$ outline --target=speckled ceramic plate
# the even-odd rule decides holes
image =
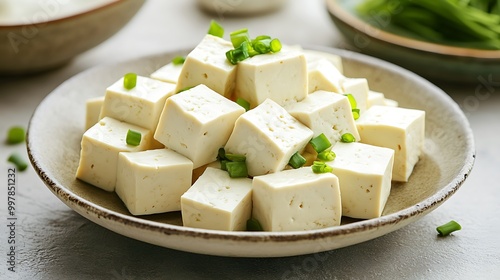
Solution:
[[[500,50],[484,50],[449,46],[426,42],[412,38],[411,35],[400,30],[383,31],[379,27],[387,24],[391,19],[390,13],[384,18],[363,19],[356,11],[356,7],[365,0],[326,0],[327,8],[332,19],[339,30],[355,49],[363,53],[392,62],[432,80],[460,83],[478,83],[481,76],[496,80],[500,79]]]
[[[382,217],[368,220],[344,220],[341,226],[309,231],[291,232],[228,232],[182,227],[180,212],[139,217],[131,216],[116,194],[106,192],[74,178],[79,161],[80,141],[84,132],[85,104],[86,99],[104,94],[106,88],[125,73],[130,72],[147,75],[170,61],[175,55],[186,54],[188,50],[157,55],[118,64],[101,66],[81,73],[65,82],[52,92],[37,108],[30,122],[28,136],[28,150],[31,162],[41,178],[54,194],[75,211],[92,221],[117,233],[142,241],[170,248],[197,253],[226,256],[255,257],[268,257],[287,256],[319,252],[348,246],[379,237],[414,222],[436,208],[457,191],[472,169],[475,155],[472,132],[464,115],[456,104],[440,89],[412,73],[384,61],[355,53],[333,49],[314,48],[321,51],[337,54],[343,57],[345,74],[350,77],[366,77],[372,89],[385,93],[387,97],[397,100],[402,107],[426,110],[426,136],[424,153],[407,184],[394,184]]]

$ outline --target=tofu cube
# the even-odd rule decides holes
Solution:
[[[394,159],[394,151],[390,149],[364,144],[358,142],[350,143],[346,143],[338,142],[332,149],[336,154],[335,160],[327,163],[333,168],[332,173],[338,176],[340,184],[340,190],[342,202],[342,212],[344,216],[361,219],[367,219],[379,217],[381,216],[391,190],[391,177]]]
[[[242,98],[249,102],[252,109],[268,99],[270,99],[282,106],[290,102],[299,101],[307,96],[307,65],[304,54],[302,52],[290,49],[284,49],[277,53],[258,55],[242,61],[238,63],[235,93],[235,98]]]
[[[360,111],[360,116],[367,110],[368,96],[369,88],[367,79],[363,78],[346,78],[342,83],[343,93],[348,94],[352,94],[356,101],[357,107]]]
[[[367,109],[375,105],[385,105],[385,98],[384,94],[379,92],[373,91],[370,90],[368,93],[367,105]]]
[[[169,83],[177,84],[179,77],[183,67],[183,64],[175,64],[171,62],[165,65],[154,72],[150,75],[150,78]]]
[[[393,169],[392,180],[396,181],[407,182],[421,154],[425,139],[425,111],[419,110],[385,106],[373,106],[363,114],[357,121],[357,126],[363,143],[393,149],[395,152],[394,167]]]
[[[308,94],[320,90],[322,90],[339,93],[344,93],[342,86],[342,82],[346,79],[345,77],[338,69],[334,64],[326,59],[318,59],[320,60],[315,60],[308,63]]]
[[[99,120],[99,118],[101,110],[104,100],[104,96],[100,96],[102,97],[97,97],[89,99],[86,102],[86,117],[85,130],[87,130],[97,123]]]
[[[317,91],[310,94],[302,101],[285,106],[287,112],[311,129],[314,133],[314,138],[323,132],[333,145],[340,140],[341,136],[345,133],[351,133],[358,142],[360,139],[349,102],[347,97],[343,95],[331,92],[323,91]]]
[[[187,192],[183,194],[181,198],[182,216],[183,225],[189,227],[230,231],[241,231],[246,229],[246,221],[251,218],[252,200],[252,180],[248,178],[230,178],[227,172],[219,169],[208,167],[205,171]]]
[[[305,54],[308,65],[308,66],[311,64],[324,59],[328,61],[334,65],[340,73],[343,73],[343,67],[342,58],[338,55],[333,54],[319,51],[311,50],[303,50],[304,54]]]
[[[207,86],[221,95],[230,98],[234,90],[236,74],[236,66],[231,64],[227,59],[225,53],[233,48],[232,43],[218,37],[207,34],[204,38],[187,56],[177,82],[176,92],[202,84]]]
[[[246,155],[246,162],[249,176],[254,176],[277,172],[283,170],[288,163],[292,155],[297,151],[301,152],[313,136],[313,132],[308,128],[290,115],[285,109],[272,100],[268,99],[256,107],[241,115],[237,120],[233,131],[225,147],[227,153],[243,154]]]
[[[120,152],[118,158],[117,171],[116,192],[131,214],[136,215],[145,215],[181,210],[180,198],[188,190],[191,185],[191,181],[193,165],[191,161],[185,157],[171,150],[165,149],[157,149],[138,152]]]
[[[146,77],[138,76],[136,87],[129,90],[123,86],[123,77],[107,88],[104,102],[100,116],[100,118],[109,117],[132,124],[146,128],[154,132],[158,123],[159,116],[167,98],[174,94],[175,85],[163,82]]]
[[[185,156],[193,161],[194,168],[210,163],[216,160],[218,149],[225,145],[233,129],[236,119],[245,112],[245,109],[236,103],[222,96],[204,85],[199,85],[191,89],[179,93],[169,98],[166,103],[159,122],[154,138],[167,147]]]
[[[252,199],[253,201],[253,208],[252,217],[258,220],[265,231],[297,231],[318,229],[327,227],[340,225],[342,213],[341,195],[339,185],[339,179],[332,173],[315,174],[310,167],[304,167],[297,169],[293,169],[266,175],[258,176],[254,177],[252,185],[253,191]]]
[[[96,124],[86,131],[82,137],[80,159],[76,177],[81,180],[107,191],[114,191],[116,180],[118,156],[119,152],[132,152],[141,151],[149,149],[152,142],[152,133],[148,130],[144,128],[116,120],[108,117],[105,117]],[[141,141],[138,146],[134,146],[126,144],[126,137],[129,129],[136,131],[141,133]]]

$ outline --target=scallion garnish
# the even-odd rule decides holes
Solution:
[[[19,126],[14,126],[10,128],[7,133],[7,138],[6,140],[7,144],[17,144],[22,142],[25,141],[25,136],[26,134],[24,128]]]
[[[354,120],[357,120],[360,116],[360,110],[356,108],[355,108],[351,110],[353,111],[352,112]]]
[[[321,153],[322,152],[331,146],[331,143],[327,137],[322,133],[321,134],[314,138],[309,141],[311,142],[309,142],[317,153]]]
[[[324,162],[320,161],[314,161],[312,166],[311,167],[313,172],[316,173],[327,173],[332,171],[333,169],[332,167],[328,165]]]
[[[229,162],[228,160],[224,159],[222,160],[220,160],[220,164],[221,170],[227,171],[227,167],[226,166],[227,162]]]
[[[172,59],[172,63],[175,65],[182,65],[185,61],[185,57],[183,56],[177,56]]]
[[[280,51],[282,47],[281,43],[279,39],[275,38],[276,39],[272,39],[270,43],[270,48],[271,52],[275,53]]]
[[[437,227],[436,229],[438,232],[440,236],[446,236],[455,231],[461,230],[461,225],[456,222],[457,221],[452,220],[451,221],[447,223]]]
[[[246,156],[245,155],[237,154],[226,153],[225,156],[226,159],[230,161],[237,162],[245,162],[246,158]]]
[[[208,32],[207,33],[214,36],[222,38],[224,34],[224,28],[214,20],[211,20]]]
[[[141,133],[133,130],[129,129],[126,136],[126,142],[128,145],[137,146],[140,144],[142,136]]]
[[[355,137],[350,133],[346,133],[342,134],[340,141],[346,143],[351,143],[356,141]]]
[[[329,150],[325,150],[325,151],[318,153],[317,158],[323,161],[332,161],[336,158],[336,154],[333,151]]]
[[[250,103],[244,99],[242,98],[237,98],[236,103],[241,106],[246,110],[244,111],[248,111],[250,108]]]
[[[230,38],[234,48],[238,48],[242,43],[246,41],[250,41],[248,30],[247,28],[243,28],[232,32],[230,34]]]
[[[352,109],[358,108],[357,107],[357,103],[353,95],[351,94],[344,94],[344,97],[345,95],[348,99]]]
[[[246,226],[246,230],[249,231],[263,231],[263,229],[259,221],[254,218],[249,218],[251,219],[247,220]]]
[[[9,156],[8,161],[9,162],[13,163],[19,171],[23,171],[26,169],[28,165],[24,159],[18,154],[16,153],[14,153]]]
[[[261,35],[252,40],[249,39],[248,28],[244,28],[231,32],[230,36],[234,49],[230,50],[226,52],[226,57],[231,64],[235,65],[239,62],[259,54],[262,54],[279,52],[282,48],[281,43],[277,38],[273,39],[269,36],[265,35]]]
[[[228,173],[231,178],[244,178],[248,177],[248,173],[246,163],[244,162],[243,162],[230,161],[226,162],[226,168]]]
[[[294,168],[295,169],[302,167],[306,162],[306,160],[299,152],[295,152],[290,159],[288,164]]]
[[[133,73],[128,73],[124,75],[123,84],[124,87],[129,90],[134,88],[135,86],[136,88],[137,78],[137,74]]]

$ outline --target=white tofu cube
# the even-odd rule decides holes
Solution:
[[[104,100],[104,96],[100,96],[102,97],[97,97],[89,99],[86,102],[86,117],[85,130],[87,130],[97,123],[99,120],[100,113]]]
[[[305,54],[308,65],[317,62],[317,61],[325,59],[334,65],[340,73],[343,73],[343,68],[342,59],[340,56],[333,54],[319,51],[311,50],[303,50],[304,54]]]
[[[174,83],[175,85],[178,81],[181,72],[183,67],[183,64],[175,64],[171,62],[158,69],[150,75],[150,78],[158,80],[169,83]]]
[[[297,151],[301,152],[313,136],[313,132],[308,128],[290,115],[285,109],[272,100],[268,99],[256,107],[240,116],[237,120],[233,131],[225,147],[227,153],[241,154],[246,155],[246,162],[249,176],[254,176],[277,172],[283,170],[288,163],[292,155]]]
[[[317,91],[310,94],[302,101],[285,106],[287,112],[311,129],[314,133],[314,138],[323,132],[333,145],[340,140],[341,136],[345,133],[350,133],[355,137],[356,141],[360,140],[352,112],[350,104],[347,97],[343,95],[331,92],[323,91]]]
[[[395,153],[394,165],[392,177],[393,181],[398,181],[407,182],[412,172],[415,165],[418,161],[424,144],[425,136],[425,111],[419,110],[385,106],[373,106],[362,115],[357,121],[357,125],[361,138],[361,142],[372,145],[393,149]]]
[[[373,91],[370,90],[368,93],[367,105],[367,109],[375,105],[385,105],[385,98],[384,94],[379,92]]]
[[[237,231],[241,231],[246,229],[246,221],[251,218],[252,200],[252,180],[248,178],[230,178],[227,172],[219,169],[208,167],[191,188],[187,192],[182,195],[181,201],[183,226],[216,230]]]
[[[132,215],[145,215],[181,210],[180,198],[188,190],[191,185],[191,181],[193,164],[189,159],[171,150],[165,149],[157,149],[138,152],[121,152],[118,157],[117,172],[117,178],[115,191]]]
[[[254,177],[252,186],[253,190],[252,201],[253,199],[253,210],[252,217],[258,220],[265,231],[293,231],[310,230],[340,225],[342,213],[341,196],[339,185],[339,179],[332,173],[315,174],[310,167],[303,167],[298,169],[293,169],[271,174]]]
[[[381,216],[391,190],[391,177],[394,158],[394,151],[390,149],[359,143],[346,143],[338,142],[332,149],[336,154],[335,160],[327,163],[333,168],[332,173],[338,176],[340,184],[340,188],[342,203],[342,212],[344,216],[355,218],[364,219],[376,218]]]
[[[346,78],[342,83],[343,93],[348,94],[352,94],[356,101],[357,107],[360,111],[360,116],[367,110],[368,96],[369,88],[367,80],[364,78]]]
[[[100,116],[100,118],[109,117],[132,124],[146,128],[154,132],[158,123],[159,116],[167,98],[174,94],[175,85],[163,82],[146,77],[138,76],[136,86],[128,91],[123,85],[123,77],[107,88],[104,102]]]
[[[116,180],[118,156],[119,152],[134,152],[149,149],[152,141],[152,133],[148,130],[144,128],[116,120],[108,117],[105,117],[84,133],[81,143],[81,149],[79,165],[77,171],[76,177],[81,180],[107,191],[114,191]],[[129,129],[136,131],[141,133],[141,141],[138,146],[134,146],[126,144],[126,137]]]
[[[329,61],[325,59],[319,59],[308,63],[308,94],[320,90],[322,90],[339,93],[343,93],[342,82],[346,79],[344,75],[336,68],[334,64]]]
[[[199,85],[195,87],[177,94],[169,98],[166,103],[159,122],[154,138],[167,147],[185,156],[193,161],[194,168],[210,163],[216,160],[218,149],[225,145],[233,129],[236,119],[245,112],[244,108],[219,94],[204,85]]]
[[[236,66],[231,64],[227,59],[225,53],[233,48],[232,43],[218,37],[207,34],[204,38],[187,56],[177,82],[176,92],[202,84],[207,86],[216,92],[228,98],[231,97],[235,84],[236,70]]]
[[[290,102],[299,101],[307,96],[307,65],[304,54],[299,51],[288,49],[284,49],[279,52],[270,54],[258,55],[242,61],[238,63],[235,93],[235,98],[242,98],[249,102],[252,109],[268,99],[270,99],[282,106]]]
[[[400,104],[396,101],[391,99],[385,98],[384,103],[383,105],[393,107],[398,107],[399,105]]]

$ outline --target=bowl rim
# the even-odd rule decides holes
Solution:
[[[385,31],[367,23],[345,9],[340,5],[338,0],[325,0],[328,12],[334,17],[355,29],[359,32],[371,38],[390,43],[402,47],[408,48],[419,51],[423,51],[448,56],[453,56],[488,59],[500,59],[500,50],[488,50],[468,48],[442,45],[430,42],[423,41],[399,35]]]
[[[4,25],[0,25],[0,30],[5,29],[15,29],[22,28],[28,26],[44,26],[48,24],[53,25],[51,24],[56,24],[62,22],[72,20],[81,17],[103,10],[107,9],[113,6],[121,4],[125,2],[132,1],[138,1],[136,0],[114,0],[108,3],[99,5],[94,8],[81,12],[67,16],[50,20],[45,21],[20,24]],[[146,0],[138,0],[143,2]]]

